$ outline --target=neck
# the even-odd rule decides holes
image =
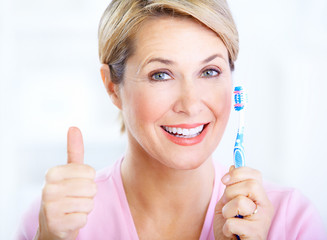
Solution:
[[[202,165],[195,169],[187,170],[172,169],[166,166],[155,159],[128,150],[125,158],[122,164],[122,177],[125,190],[129,204],[131,209],[136,208],[146,213],[150,213],[154,215],[162,216],[162,212],[179,215],[191,210],[205,216],[205,215],[211,196],[214,180],[214,168],[211,158],[205,161]]]

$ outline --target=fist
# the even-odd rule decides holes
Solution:
[[[218,202],[216,206],[213,226],[214,230],[215,239],[236,239],[236,235],[238,235],[240,239],[266,239],[274,213],[273,205],[268,198],[262,184],[261,175],[259,171],[246,167],[236,168],[232,166],[227,174],[222,178],[222,182],[227,186],[222,197]],[[243,216],[242,218],[235,216]]]
[[[68,157],[66,165],[59,166],[49,169],[45,178],[45,184],[42,193],[42,198],[39,216],[39,226],[37,239],[41,240],[46,239],[60,239],[71,240],[76,238],[80,229],[86,225],[88,214],[92,211],[94,203],[93,199],[96,193],[96,185],[94,181],[96,171],[91,167],[84,164],[84,149],[82,135],[78,128],[73,127],[69,129],[67,137],[67,151]]]

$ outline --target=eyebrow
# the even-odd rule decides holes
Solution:
[[[162,63],[166,65],[174,65],[175,63],[175,62],[171,60],[158,57],[156,58],[152,58],[149,60],[147,60],[140,64],[137,70],[137,73],[138,75],[142,68],[143,68],[147,65],[152,62],[158,62]]]
[[[204,64],[208,63],[216,58],[220,58],[224,60],[225,61],[227,60],[222,56],[224,55],[219,54],[215,54],[211,56],[210,56],[201,62],[203,64]]]
[[[173,65],[175,62],[171,60],[160,58],[155,58],[151,59],[147,62],[146,62],[145,66],[146,65],[152,62],[158,62],[162,63],[166,65]]]
[[[140,64],[137,72],[139,73],[139,72],[144,66],[149,64],[150,63],[154,62],[158,62],[162,63],[166,65],[172,65],[176,64],[175,62],[171,60],[158,57],[157,57],[149,60],[142,64]],[[201,60],[201,64],[205,64],[208,63],[216,58],[220,58],[226,62],[226,60],[223,56],[222,54],[218,53],[211,56],[210,56],[202,61]]]

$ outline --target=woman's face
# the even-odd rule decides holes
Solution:
[[[229,66],[227,49],[221,40],[215,33],[194,20],[182,18],[161,17],[147,20],[138,31],[135,38],[135,50],[133,55],[127,60],[124,77],[124,82],[120,87],[118,95],[129,139],[130,149],[135,156],[153,160],[170,168],[179,169],[193,169],[199,166],[210,157],[221,139],[229,117],[231,106],[231,71]]]

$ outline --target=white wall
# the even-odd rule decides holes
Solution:
[[[103,87],[99,74],[99,63],[97,53],[97,25],[100,17],[106,6],[108,1],[74,0],[67,1],[15,0],[1,0],[0,5],[0,173],[1,180],[0,239],[11,239],[16,228],[21,214],[40,192],[45,171],[51,166],[66,163],[66,133],[69,126],[74,125],[81,127],[84,136],[86,156],[86,162],[98,169],[109,164],[120,156],[125,150],[125,138],[120,136],[116,110],[111,103]],[[282,185],[298,188],[316,204],[327,226],[327,207],[326,178],[327,158],[324,154],[327,116],[324,104],[327,81],[326,69],[327,65],[327,2],[323,0],[304,1],[300,0],[272,0],[268,1],[256,0],[232,0],[230,5],[240,32],[240,52],[233,81],[244,81],[248,90],[249,102],[246,120],[246,142],[247,164],[261,171],[266,179]],[[216,159],[227,165],[232,164],[232,154],[236,128],[236,115],[233,113],[223,141],[215,154]]]

